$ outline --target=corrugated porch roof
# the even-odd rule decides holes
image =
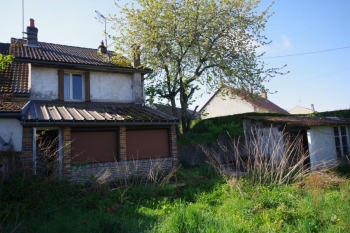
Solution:
[[[24,111],[23,123],[26,124],[36,123],[47,124],[70,124],[68,125],[77,124],[146,124],[178,124],[178,119],[161,112],[145,106],[131,104],[111,103],[89,102],[73,102],[51,101],[31,101],[25,113]]]

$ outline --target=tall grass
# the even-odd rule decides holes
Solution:
[[[287,133],[276,133],[272,127],[268,130],[260,128],[253,128],[245,142],[242,138],[231,138],[230,142],[228,146],[220,145],[221,151],[214,151],[209,149],[203,148],[212,165],[216,168],[217,172],[229,179],[234,178],[240,178],[240,175],[244,175],[254,184],[285,184],[294,182],[301,179],[310,172],[310,166],[308,162],[310,155],[308,151],[304,149],[302,135],[293,138]]]

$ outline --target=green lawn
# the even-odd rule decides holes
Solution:
[[[215,171],[209,167],[199,167],[195,168],[180,168],[168,182],[162,185],[130,183],[122,186],[101,184],[80,185],[52,180],[41,180],[31,177],[19,177],[4,183],[0,187],[0,232],[159,232],[349,232],[350,226],[350,184],[348,179],[342,176],[331,173],[315,174],[309,175],[297,183],[285,185],[255,185],[247,178],[226,178],[216,175]],[[347,169],[343,169],[341,174],[346,174]]]

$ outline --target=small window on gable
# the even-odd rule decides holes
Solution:
[[[82,75],[80,74],[75,74],[65,73],[64,76],[64,99],[67,100],[84,100],[84,79]]]

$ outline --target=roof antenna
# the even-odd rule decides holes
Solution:
[[[22,0],[22,38],[24,41],[24,32],[25,34],[24,29],[24,0]]]
[[[104,33],[105,35],[105,43],[106,47],[108,47],[107,40],[106,24],[106,22],[107,18],[98,11],[96,9],[95,12],[96,13],[98,18],[95,17],[99,22],[104,21],[105,27]]]

